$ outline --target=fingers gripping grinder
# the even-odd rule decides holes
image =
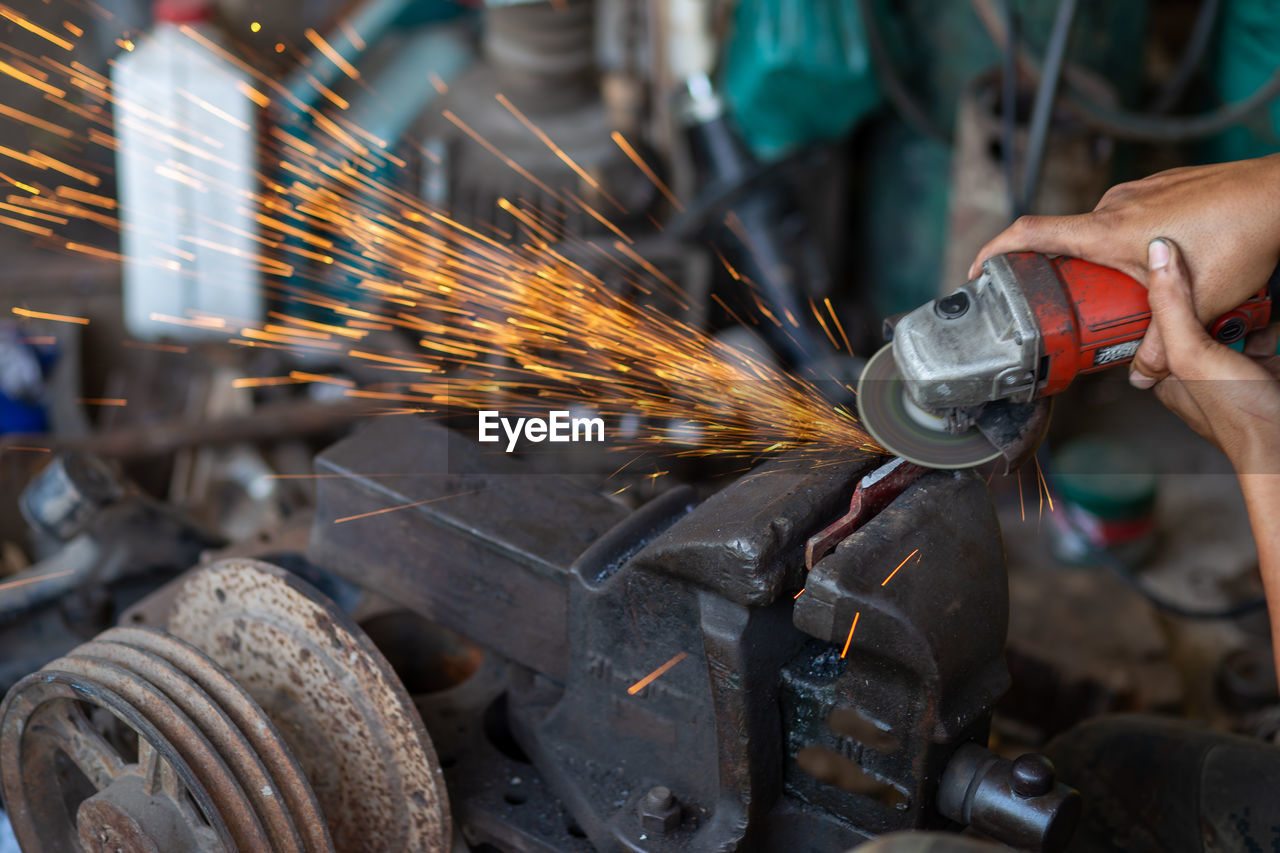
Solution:
[[[1095,372],[1132,359],[1151,321],[1145,286],[1117,270],[1074,258],[1019,253],[996,256],[985,263],[981,275],[951,293],[885,324],[891,341],[869,361],[858,384],[857,402],[863,425],[888,451],[926,467],[949,469],[974,466],[1003,456],[1013,466],[1033,454],[1047,426],[1051,397],[1065,389],[1078,374]],[[1209,333],[1229,344],[1269,323],[1272,299],[1264,292],[1209,324]]]

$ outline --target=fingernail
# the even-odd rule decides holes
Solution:
[[[1130,371],[1129,378],[1130,384],[1134,387],[1141,390],[1148,390],[1156,384],[1157,380],[1140,372],[1136,369]]]
[[[1149,243],[1149,269],[1153,270],[1162,269],[1168,265],[1170,258],[1170,246],[1166,241],[1160,238],[1156,238]]]

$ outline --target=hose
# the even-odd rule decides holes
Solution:
[[[1080,97],[1072,79],[1080,71],[1069,65],[1065,71],[1067,84],[1073,91],[1062,94],[1062,102],[1076,117],[1093,130],[1120,139],[1133,141],[1167,143],[1188,141],[1215,134],[1237,124],[1251,113],[1280,96],[1280,69],[1247,97],[1196,115],[1177,117],[1155,116],[1136,112],[1112,110]],[[991,0],[970,0],[976,13],[996,45],[1002,50],[1009,50],[1005,31]],[[1028,75],[1038,81],[1042,75],[1040,65],[1023,46],[1015,46],[1015,51],[1019,64]]]
[[[1015,50],[1005,50],[1003,56],[1002,69],[1001,132],[1003,154],[1002,163],[1011,222],[1025,213],[1021,206],[1016,177],[1016,149],[1018,73]],[[1010,43],[1016,45],[1018,38],[1017,16],[1013,0],[1004,0],[1006,30]]]
[[[1028,210],[1034,197],[1040,177],[1053,107],[1058,95],[1059,84],[1068,46],[1078,7],[1078,0],[1060,0],[1046,55],[1044,70],[1039,82],[1030,123],[1027,158],[1023,174],[1021,210]],[[1005,53],[1016,55],[1014,50]]]
[[[1220,6],[1220,0],[1202,0],[1185,49],[1179,62],[1173,73],[1169,75],[1157,96],[1153,99],[1150,109],[1152,113],[1164,113],[1174,106],[1184,93],[1209,44]]]

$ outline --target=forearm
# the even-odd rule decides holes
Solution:
[[[1280,673],[1280,473],[1253,473],[1239,475],[1252,528],[1259,553],[1259,567],[1267,599],[1277,669]]]

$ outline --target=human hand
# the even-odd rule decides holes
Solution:
[[[979,275],[982,261],[994,255],[1018,250],[1074,256],[1117,269],[1148,285],[1148,242],[1161,235],[1174,241],[1185,251],[1195,313],[1204,324],[1239,305],[1261,289],[1280,260],[1280,154],[1252,160],[1174,169],[1111,188],[1092,212],[1073,216],[1024,216],[982,248],[969,271],[970,279]],[[1170,373],[1160,328],[1153,323],[1135,357],[1136,384],[1147,388]]]
[[[1280,472],[1280,356],[1274,355],[1280,324],[1250,335],[1242,354],[1212,339],[1194,310],[1192,277],[1177,245],[1167,238],[1151,240],[1148,251],[1149,297],[1154,326],[1164,344],[1169,374],[1154,386],[1159,399],[1200,434],[1224,451],[1240,475]]]

